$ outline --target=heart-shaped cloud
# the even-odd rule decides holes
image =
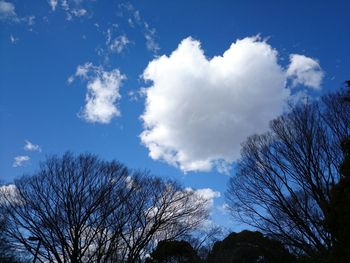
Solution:
[[[293,77],[295,83],[300,83],[314,88],[322,82],[307,82],[308,78],[314,78],[317,73],[322,80],[322,74],[318,62],[310,58],[303,59],[298,58],[298,63],[291,63],[293,70],[288,71],[278,64],[278,52],[267,43],[258,37],[251,37],[238,40],[221,56],[216,56],[210,59],[205,56],[199,42],[189,37],[183,40],[170,56],[162,56],[151,61],[143,73],[143,78],[147,81],[151,81],[152,85],[145,89],[146,101],[145,110],[142,116],[144,130],[140,136],[142,142],[149,150],[149,155],[156,160],[162,160],[179,168],[183,171],[210,171],[214,166],[221,172],[228,172],[230,165],[239,155],[241,143],[250,135],[267,131],[269,121],[282,113],[287,99],[291,98],[291,90],[286,87],[287,79]],[[313,66],[301,74],[299,69],[304,67],[303,61]],[[298,82],[300,75],[304,79]]]

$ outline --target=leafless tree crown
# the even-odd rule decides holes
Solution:
[[[6,233],[11,242],[17,245],[17,249],[25,249],[34,255],[37,243],[40,242],[39,256],[38,260],[42,262],[60,262],[64,263],[93,262],[138,262],[150,248],[154,247],[157,241],[163,239],[173,239],[187,233],[202,223],[208,216],[206,201],[191,191],[185,190],[173,181],[166,181],[153,177],[146,172],[132,171],[116,161],[108,162],[101,161],[95,155],[85,154],[77,156],[68,153],[61,157],[50,157],[41,166],[38,172],[32,176],[23,177],[16,181],[14,186],[1,188],[0,195],[0,206],[8,214],[8,225]],[[34,236],[35,241],[29,241],[28,236]]]
[[[236,219],[255,227],[280,240],[296,251],[321,258],[327,253],[332,246],[334,240],[325,223],[326,216],[330,211],[331,190],[340,178],[339,166],[343,158],[339,142],[350,135],[350,106],[342,100],[343,92],[325,96],[322,101],[301,104],[293,107],[291,112],[280,117],[271,122],[270,131],[264,134],[251,136],[244,144],[236,175],[230,179],[227,198],[231,212]]]

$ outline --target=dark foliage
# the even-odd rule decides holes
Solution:
[[[160,241],[155,250],[151,253],[151,257],[145,262],[152,263],[199,263],[200,259],[195,251],[191,245],[191,244],[185,241],[178,241],[175,240],[171,241]]]
[[[335,239],[335,243],[330,257],[330,262],[338,263],[344,263],[349,262],[350,256],[350,138],[346,138],[341,143],[344,159],[340,167],[341,177],[339,183],[332,190],[332,197],[331,202],[332,210],[328,218],[327,222],[330,228],[330,232],[334,235]],[[348,94],[344,96],[344,100],[348,103],[350,103],[349,94],[350,96],[350,81],[347,81],[348,90]]]
[[[215,243],[213,248],[208,257],[207,263],[233,263],[237,262],[252,263],[258,262],[269,263],[276,263],[285,262],[283,263],[295,262],[295,258],[286,250],[280,242],[263,236],[260,232],[254,232],[245,230],[239,233],[232,233],[223,240]]]
[[[5,231],[7,227],[7,216],[1,208],[0,210],[0,263],[21,263],[25,262],[24,260],[19,258],[15,251],[11,246],[11,244],[6,236]]]

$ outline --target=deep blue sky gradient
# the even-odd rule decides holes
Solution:
[[[88,16],[67,21],[64,12],[59,8],[53,13],[45,0],[27,1],[7,0],[15,5],[17,16],[36,15],[35,24],[31,26],[0,20],[0,181],[9,182],[25,173],[30,173],[37,169],[40,160],[44,160],[46,155],[63,153],[68,150],[75,153],[92,152],[107,160],[116,159],[133,168],[150,170],[157,175],[174,178],[187,187],[202,188],[210,188],[220,192],[223,197],[229,177],[215,171],[206,173],[192,172],[185,175],[179,170],[159,161],[154,161],[148,157],[148,150],[142,146],[138,137],[142,130],[142,124],[139,118],[144,109],[144,98],[133,102],[128,96],[128,92],[147,86],[139,77],[155,55],[145,48],[144,30],[140,27],[131,28],[127,22],[127,11],[121,16],[118,5],[126,1],[85,1],[84,6],[89,12]],[[280,63],[285,66],[291,53],[305,54],[310,57],[318,59],[325,74],[322,89],[317,95],[341,86],[343,81],[350,78],[350,1],[344,1],[190,1],[186,0],[176,1],[144,0],[130,2],[140,13],[143,20],[156,30],[155,40],[160,46],[159,55],[169,55],[185,37],[191,36],[201,41],[202,47],[208,57],[221,54],[237,39],[259,34],[263,38],[269,38],[268,43],[279,51]],[[89,124],[76,115],[84,105],[86,84],[78,80],[69,85],[66,79],[75,72],[77,66],[91,61],[94,65],[102,65],[107,69],[119,68],[127,77],[120,90],[122,97],[119,106],[122,116],[114,119],[108,124]],[[107,37],[102,33],[115,23],[119,25],[118,32],[127,35],[132,42],[122,54],[111,54],[108,63],[95,50],[104,46]],[[215,202],[214,214],[215,222],[233,228],[237,228],[218,208],[225,201],[219,197]],[[27,165],[16,168],[12,167],[14,157],[20,155],[30,155],[31,159]],[[28,140],[42,147],[42,152],[29,153],[23,150],[24,140]],[[11,35],[19,39],[14,45],[10,40]]]

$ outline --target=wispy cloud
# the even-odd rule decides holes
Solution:
[[[35,16],[31,16],[19,17],[16,12],[15,9],[15,5],[12,3],[1,0],[0,3],[0,21],[1,21],[9,23],[24,23],[30,26],[34,25],[35,21]]]
[[[95,25],[99,32],[102,32],[106,39],[105,43],[105,47],[101,47],[96,48],[97,54],[102,57],[103,57],[106,64],[110,61],[110,56],[113,54],[118,54],[118,55],[122,53],[127,49],[129,45],[133,44],[133,41],[130,40],[125,33],[120,33],[121,30],[118,24],[113,24],[105,31],[100,30],[99,25],[97,24]]]
[[[58,0],[49,0],[48,2],[53,12],[54,10],[55,12],[58,2]]]
[[[84,1],[82,0],[69,1],[65,0],[48,0],[48,3],[51,8],[51,9],[54,13],[58,7],[65,12],[66,16],[66,20],[73,20],[74,17],[83,17],[87,15],[88,13],[87,9],[86,9],[82,6]]]
[[[126,77],[120,73],[119,69],[114,69],[110,71],[106,71],[102,66],[95,66],[91,63],[86,63],[83,65],[78,66],[75,75],[69,77],[67,82],[73,83],[75,76],[87,81],[87,93],[85,99],[86,103],[79,116],[88,122],[94,122],[107,124],[115,117],[120,116],[120,111],[117,104],[121,97],[119,90],[122,82]]]
[[[226,203],[225,203],[221,205],[216,208],[222,213],[225,214],[229,212],[229,208],[230,208],[228,204]]]
[[[17,15],[15,11],[15,7],[12,3],[4,1],[0,1],[0,19],[5,20],[15,20],[17,19]]]
[[[11,166],[16,167],[20,167],[25,165],[30,159],[30,157],[25,155],[23,156],[16,156],[14,159],[13,165]]]
[[[11,34],[10,37],[10,41],[12,44],[16,44],[19,40],[20,39],[16,37]]]
[[[110,51],[113,52],[120,54],[125,49],[127,45],[131,43],[129,39],[128,39],[126,35],[120,35],[115,38],[108,43],[107,44],[109,48]]]
[[[147,49],[151,51],[156,54],[160,49],[159,45],[156,41],[156,30],[148,25],[149,24],[145,22],[144,24],[145,30],[144,36],[146,40],[146,45]]]
[[[145,42],[146,48],[155,54],[157,54],[157,53],[160,49],[159,45],[156,40],[157,36],[156,33],[156,29],[150,26],[148,22],[143,19],[140,13],[140,11],[135,8],[131,3],[127,2],[127,3],[120,4],[119,7],[122,13],[126,13],[128,17],[127,20],[128,23],[131,28],[135,28],[138,27],[143,33],[144,39],[145,37]]]
[[[25,143],[24,150],[29,151],[36,151],[41,152],[42,150],[40,146],[32,143],[28,140],[25,140]]]

